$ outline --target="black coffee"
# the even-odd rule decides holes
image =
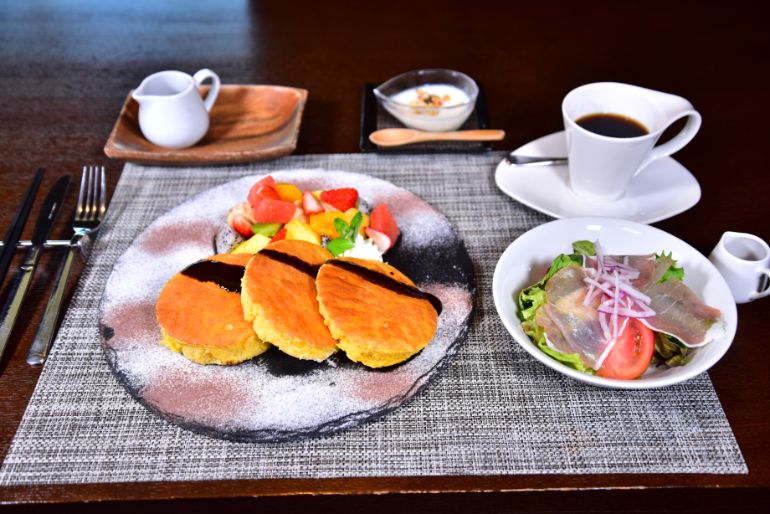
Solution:
[[[628,138],[642,136],[650,133],[643,124],[632,118],[623,115],[598,113],[584,116],[576,120],[576,123],[587,130],[600,135],[617,138]]]

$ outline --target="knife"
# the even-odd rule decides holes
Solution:
[[[33,274],[40,257],[41,250],[54,224],[57,215],[61,208],[70,180],[70,175],[63,175],[54,185],[47,195],[38,216],[32,238],[32,246],[28,249],[23,262],[18,269],[5,304],[0,312],[0,360],[1,360],[22,305],[29,288]]]

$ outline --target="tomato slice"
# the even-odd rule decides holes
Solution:
[[[597,375],[607,378],[622,379],[626,380],[639,378],[649,367],[654,351],[654,335],[653,331],[637,319],[629,319],[625,329],[621,333],[616,343],[604,361],[601,368],[597,371]]]

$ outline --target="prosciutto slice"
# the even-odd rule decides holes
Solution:
[[[689,347],[702,346],[710,341],[709,330],[719,319],[721,314],[719,310],[705,304],[684,284],[677,280],[669,280],[662,283],[654,282],[642,291],[651,298],[650,306],[656,313],[653,317],[642,319],[643,323],[653,330],[671,335],[677,338]]]
[[[576,264],[565,267],[548,280],[545,290],[548,301],[536,313],[536,322],[544,328],[546,340],[551,347],[560,352],[570,354],[579,353],[586,365],[597,368],[597,362],[603,354],[609,341],[604,337],[604,332],[599,319],[598,299],[588,305],[584,305],[587,288],[584,282],[586,275],[583,269]]]
[[[566,354],[578,353],[586,365],[598,370],[615,342],[614,336],[608,335],[607,314],[603,319],[599,309],[602,302],[601,297],[590,283],[597,284],[592,278],[612,267],[619,269],[628,276],[634,289],[649,299],[648,308],[655,312],[636,316],[651,329],[674,336],[688,346],[700,346],[710,341],[709,329],[719,320],[721,314],[719,310],[704,304],[683,282],[674,279],[657,283],[674,261],[665,258],[657,259],[655,255],[636,256],[613,256],[603,259],[601,264],[595,257],[585,258],[585,268],[578,265],[566,266],[549,279],[545,288],[547,302],[536,312],[536,321],[544,330],[547,343],[555,350]],[[620,327],[615,327],[613,334],[621,334],[627,318],[622,317]]]
[[[692,290],[679,280],[668,280],[662,283],[658,283],[673,261],[666,258],[653,260],[653,269],[646,281],[639,280],[633,285],[650,298],[650,308],[655,311],[655,316],[640,320],[646,325],[653,330],[671,335],[683,342],[686,346],[693,347],[702,346],[710,341],[709,329],[720,320],[721,312],[717,309],[709,306],[702,302]]]

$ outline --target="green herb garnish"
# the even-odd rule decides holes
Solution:
[[[327,246],[327,250],[335,256],[353,248],[355,244],[355,238],[359,231],[363,219],[362,214],[358,211],[348,225],[342,218],[334,218],[334,225],[339,237],[335,238],[328,242]]]

